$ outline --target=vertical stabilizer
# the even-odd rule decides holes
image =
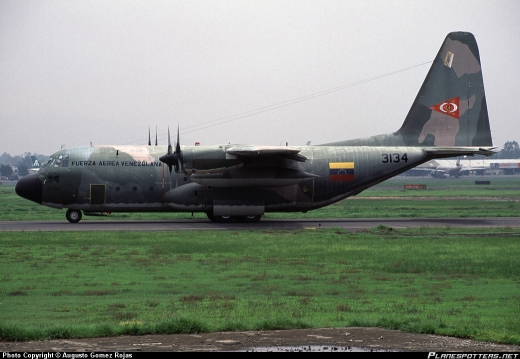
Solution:
[[[448,34],[434,61],[424,82],[400,130],[396,132],[407,146],[492,146],[490,129],[479,52],[475,37],[469,32],[454,32]]]

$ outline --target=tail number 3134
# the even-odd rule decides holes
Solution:
[[[401,155],[398,153],[395,153],[391,154],[381,154],[382,158],[382,163],[398,163],[402,161],[407,162],[408,160],[407,153],[405,153]]]

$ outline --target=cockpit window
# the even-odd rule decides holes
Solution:
[[[53,168],[60,167],[68,167],[69,160],[69,156],[70,155],[67,154],[63,155],[59,155],[56,157],[49,157],[49,159],[43,164],[42,168],[51,167],[55,167]]]
[[[42,169],[45,168],[49,167],[53,163],[54,159],[55,158],[49,157],[46,162],[42,165]]]

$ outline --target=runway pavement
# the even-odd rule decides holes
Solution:
[[[387,226],[395,228],[442,227],[488,228],[511,227],[520,227],[520,218],[458,218],[454,219],[446,218],[408,218],[404,219],[398,218],[384,218],[380,219],[314,219],[310,220],[292,219],[279,220],[271,219],[264,219],[257,223],[214,223],[207,220],[178,220],[140,221],[84,220],[76,224],[72,224],[66,221],[7,221],[0,222],[0,231],[115,231],[164,231],[187,230],[274,230],[287,230],[331,228],[341,228],[352,232],[375,227],[381,224]]]

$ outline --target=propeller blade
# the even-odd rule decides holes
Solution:
[[[149,129],[149,137],[148,146],[151,146],[151,142],[150,131],[150,126]]]
[[[170,133],[169,126],[168,127],[168,153],[167,153],[168,155],[172,154],[172,149],[170,137]]]
[[[178,129],[177,136],[176,153],[180,153],[181,152],[180,143],[180,137],[179,126]]]
[[[166,156],[168,159],[169,160],[169,158],[172,153],[172,148],[171,143],[169,125],[168,128],[168,149],[167,156]],[[169,168],[170,178],[170,191],[171,189],[171,180],[172,166],[171,161],[169,161],[167,163]]]
[[[181,172],[179,171],[185,172],[184,170],[183,155],[181,150],[180,141],[180,134],[179,125],[178,127],[177,138],[177,142],[175,152],[177,160],[176,172]]]
[[[157,125],[156,128],[156,133],[155,146],[159,145],[158,144],[157,129]]]
[[[164,155],[159,158],[160,161],[168,165],[169,171],[171,176],[172,169],[172,165],[174,162],[174,158],[172,158],[172,149],[170,135],[169,126],[168,129],[168,150],[167,154]]]

